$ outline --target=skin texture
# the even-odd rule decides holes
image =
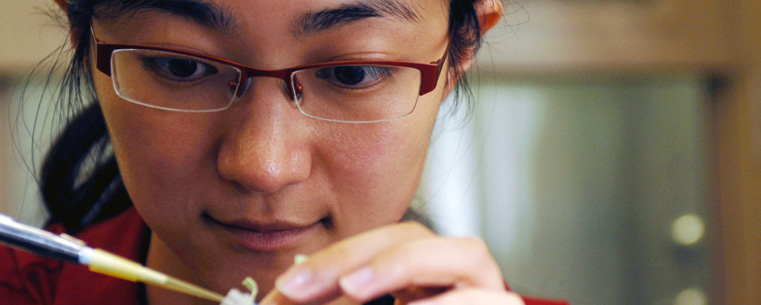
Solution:
[[[314,120],[303,115],[288,99],[276,79],[254,78],[248,92],[228,110],[215,113],[180,113],[154,109],[127,102],[115,94],[109,77],[96,71],[94,80],[123,179],[135,206],[153,232],[147,262],[149,266],[224,293],[249,275],[256,279],[262,291],[269,292],[262,304],[333,303],[359,303],[393,291],[403,302],[426,299],[473,304],[522,304],[516,296],[505,292],[500,271],[481,240],[438,237],[418,224],[398,222],[408,207],[418,184],[436,115],[454,80],[442,76],[435,91],[419,98],[416,110],[407,117],[387,122],[370,124],[343,124]],[[233,31],[217,31],[181,17],[156,11],[139,12],[114,19],[95,19],[93,27],[99,40],[116,43],[149,44],[207,53],[264,69],[278,69],[322,61],[363,59],[408,61],[426,63],[438,59],[447,47],[447,7],[439,0],[413,1],[422,19],[412,23],[389,18],[370,18],[320,32],[298,36],[291,32],[293,21],[303,13],[334,7],[344,1],[246,1],[208,0],[232,14],[236,25]],[[254,250],[217,223],[239,222],[270,228],[301,227],[297,238],[266,251]],[[202,300],[148,287],[149,304],[205,304]],[[480,6],[486,30],[500,18],[501,4],[489,1]],[[309,254],[311,259],[290,269],[295,254]]]

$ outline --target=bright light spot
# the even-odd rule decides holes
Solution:
[[[708,301],[707,297],[703,291],[699,289],[695,288],[691,288],[683,291],[678,294],[675,300],[674,305],[707,305]]]
[[[699,216],[695,214],[687,214],[678,218],[672,223],[671,230],[671,234],[672,238],[678,245],[685,246],[693,245],[702,239],[705,233],[705,225],[703,219]]]

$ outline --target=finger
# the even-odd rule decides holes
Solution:
[[[473,288],[463,289],[453,290],[446,293],[408,303],[408,305],[451,305],[474,304],[505,305],[526,305],[517,294],[510,292]]]
[[[296,302],[305,302],[315,300],[340,293],[338,282],[339,277],[367,263],[373,258],[393,245],[434,235],[431,231],[419,224],[411,222],[405,222],[366,232],[347,239],[330,246],[323,250],[311,255],[309,259],[292,267],[276,281],[276,288],[284,296]]]
[[[390,249],[374,259],[370,263],[347,275],[342,277],[339,281],[341,288],[346,296],[353,301],[364,302],[378,296],[392,292],[403,291],[413,288],[455,287],[453,288],[476,287],[501,291],[505,289],[500,269],[492,257],[488,248],[482,240],[477,238],[447,238],[435,237],[404,243]]]
[[[261,305],[286,305],[309,304],[325,304],[341,297],[339,293],[335,293],[328,295],[323,296],[317,299],[310,300],[305,302],[296,302],[289,299],[281,293],[275,289],[274,289],[266,295],[258,304]]]
[[[408,287],[408,288],[394,292],[391,295],[397,300],[403,304],[407,304],[409,302],[414,300],[423,299],[428,297],[446,292],[452,288],[450,287],[438,287],[434,288],[430,287]],[[354,301],[357,302],[362,302],[360,301]]]

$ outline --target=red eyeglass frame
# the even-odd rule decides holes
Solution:
[[[114,51],[122,49],[135,49],[171,52],[179,54],[193,56],[235,67],[241,71],[241,77],[239,81],[245,85],[251,77],[271,77],[283,80],[289,89],[288,94],[291,99],[295,99],[295,88],[291,77],[293,73],[300,70],[340,65],[377,65],[407,67],[419,70],[421,74],[421,82],[419,94],[421,96],[435,90],[451,44],[451,39],[448,39],[447,47],[441,58],[428,64],[396,61],[369,60],[341,61],[318,63],[277,70],[265,70],[253,68],[233,61],[218,57],[199,53],[147,45],[135,44],[113,44],[100,41],[91,30],[93,38],[96,43],[96,69],[111,77],[111,58]],[[240,97],[243,93],[247,86],[238,84],[233,84],[237,86],[235,96]]]

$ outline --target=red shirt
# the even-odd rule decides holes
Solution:
[[[0,247],[0,305],[63,305],[84,304],[141,305],[141,296],[144,292],[138,284],[106,276],[88,271],[84,266],[41,257],[25,252],[5,247]],[[146,242],[149,230],[133,207],[115,217],[90,227],[77,234],[77,238],[84,240],[89,246],[102,249],[136,261],[143,261],[147,248]],[[524,297],[526,305],[569,305],[564,301],[553,301]],[[59,234],[63,231],[61,226],[52,225],[46,229]]]

